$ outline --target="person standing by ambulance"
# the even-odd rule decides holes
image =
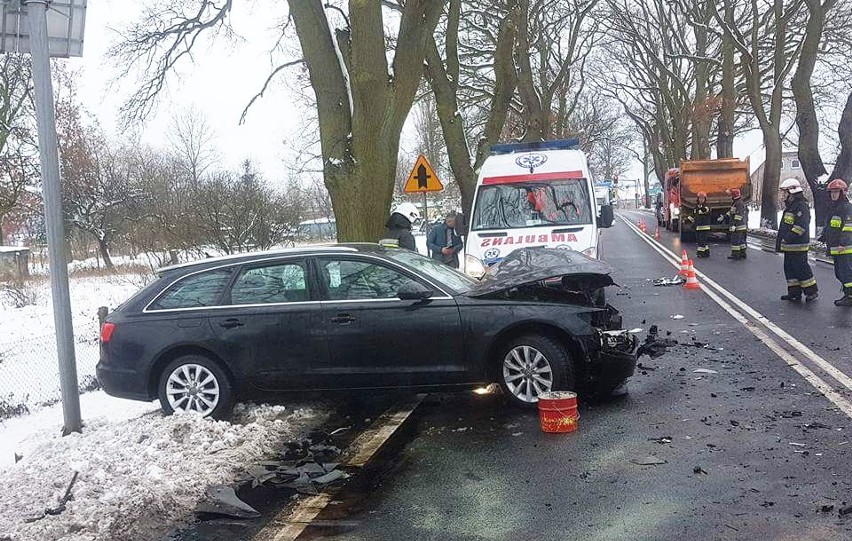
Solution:
[[[731,260],[743,260],[747,258],[747,248],[748,210],[745,204],[742,200],[741,190],[737,188],[727,190],[732,199],[732,205],[729,211],[725,215],[721,216],[718,221],[721,222],[726,219],[730,225],[730,234],[731,254],[727,257]]]
[[[841,298],[834,301],[836,306],[852,306],[852,206],[847,197],[848,184],[843,179],[835,179],[827,185],[831,200],[826,224],[820,238],[827,246],[827,253],[833,257],[835,275],[842,285],[844,294]]]
[[[794,178],[789,178],[780,183],[780,189],[783,194],[785,202],[785,207],[778,233],[776,243],[776,250],[784,253],[784,271],[787,282],[787,294],[783,295],[780,299],[793,302],[800,302],[804,293],[806,303],[818,299],[818,286],[808,261],[808,253],[810,246],[810,209],[799,180]]]
[[[697,194],[697,199],[694,213],[686,218],[693,223],[696,235],[697,253],[697,258],[706,258],[710,256],[710,249],[708,243],[708,237],[711,229],[710,222],[710,209],[707,205],[707,195],[704,191]]]

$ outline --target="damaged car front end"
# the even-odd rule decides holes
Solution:
[[[626,391],[626,382],[634,373],[637,362],[638,333],[642,329],[622,330],[622,316],[616,308],[602,301],[601,291],[610,286],[615,285],[610,275],[612,268],[607,264],[574,251],[542,248],[528,248],[515,251],[484,277],[479,285],[466,295],[480,302],[500,302],[502,306],[514,306],[513,314],[524,326],[537,331],[564,345],[570,356],[570,367],[566,365],[562,379],[554,378],[550,390],[576,390],[587,394],[602,395],[621,394]],[[512,386],[501,380],[502,373],[497,369],[496,378],[504,389],[513,390]],[[523,395],[519,402],[537,402]]]

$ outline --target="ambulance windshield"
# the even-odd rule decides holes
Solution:
[[[560,225],[581,225],[593,223],[586,179],[567,179],[555,181],[483,185],[479,190],[472,222],[472,230],[504,229]]]

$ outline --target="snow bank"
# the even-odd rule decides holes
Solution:
[[[88,422],[83,433],[62,437],[53,432],[39,434],[41,441],[17,464],[0,468],[0,539],[7,537],[14,541],[110,541],[119,539],[126,541],[158,539],[177,523],[185,522],[209,485],[230,482],[254,462],[272,453],[283,438],[294,438],[307,427],[322,420],[310,409],[289,410],[283,406],[237,406],[233,423],[205,420],[193,414],[166,416],[154,411],[130,420],[116,421],[100,418]],[[46,508],[56,507],[75,471],[80,473],[66,511],[28,523],[27,518],[40,516]]]

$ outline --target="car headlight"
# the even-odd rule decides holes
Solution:
[[[486,269],[482,263],[479,259],[471,255],[466,255],[465,260],[465,273],[474,278],[479,279],[486,273]]]
[[[593,259],[597,259],[597,247],[591,247],[582,251],[582,253],[588,257]]]

